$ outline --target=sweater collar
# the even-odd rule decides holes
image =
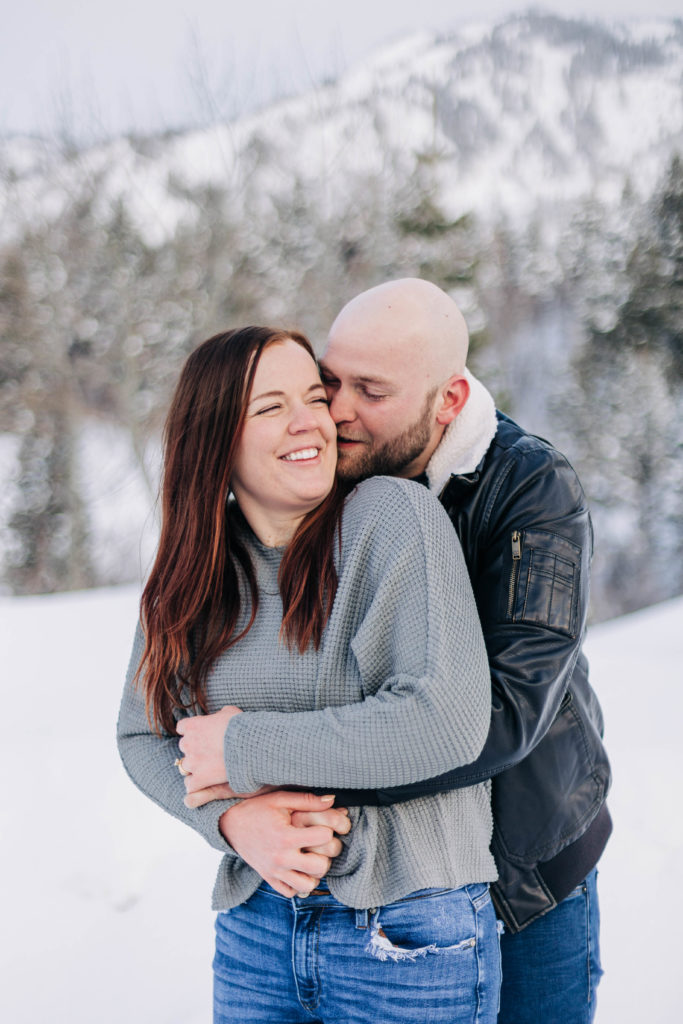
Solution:
[[[470,386],[470,394],[464,407],[453,422],[447,427],[438,446],[432,456],[426,469],[430,489],[438,494],[451,476],[474,472],[486,453],[497,431],[497,420],[494,400],[485,386],[466,369],[464,374]]]

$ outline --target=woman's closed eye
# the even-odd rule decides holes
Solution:
[[[283,403],[272,403],[262,408],[256,409],[253,414],[255,416],[260,416],[278,412],[284,407]],[[329,401],[327,398],[326,394],[323,393],[312,397],[308,400],[308,405],[320,405],[329,406]]]

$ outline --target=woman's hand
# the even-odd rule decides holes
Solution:
[[[213,714],[190,716],[180,720],[177,726],[177,731],[180,736],[179,747],[184,756],[182,765],[185,771],[189,773],[185,778],[185,786],[188,793],[227,782],[223,751],[224,734],[231,719],[237,714],[241,713],[241,709],[228,705]]]
[[[184,799],[185,806],[191,809],[195,809],[215,800],[236,799],[248,799],[275,791],[278,787],[264,785],[255,791],[247,793],[236,793],[227,782],[214,785],[188,793]]]
[[[311,802],[307,809],[296,809],[285,801],[285,805],[290,812],[290,821],[293,826],[302,829],[316,825],[325,826],[339,835],[345,835],[350,831],[351,825],[347,808],[329,807],[330,797],[318,797],[313,794],[306,794],[303,800]],[[215,800],[228,799],[249,799],[271,793],[279,792],[275,786],[264,786],[253,793],[236,794],[229,783],[223,783],[190,793],[184,799],[185,807],[195,809]],[[337,856],[341,851],[341,844],[335,834],[327,843],[316,846],[307,846],[303,845],[307,840],[301,837],[302,848],[305,852],[318,853],[330,858]],[[325,809],[316,810],[319,805]],[[283,793],[292,791],[279,791]]]
[[[345,834],[352,828],[346,810],[329,807],[333,797],[318,797],[310,793],[277,791],[248,799],[236,804],[221,815],[219,825],[221,833],[234,850],[269,884],[281,894],[288,897],[311,891],[328,871],[332,858],[341,852],[341,842],[334,833]]]

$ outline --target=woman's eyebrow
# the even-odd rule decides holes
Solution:
[[[258,401],[265,398],[280,397],[284,397],[284,392],[277,390],[273,390],[271,391],[265,392],[253,397],[249,402],[250,406],[254,402]]]

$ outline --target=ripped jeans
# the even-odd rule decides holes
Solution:
[[[357,911],[342,904],[331,895],[323,882],[309,897],[284,898],[264,883],[245,904],[217,915],[214,969],[214,1024],[367,1024],[496,1024],[501,977],[498,928],[487,885],[475,884],[456,889],[423,889],[383,907]]]

